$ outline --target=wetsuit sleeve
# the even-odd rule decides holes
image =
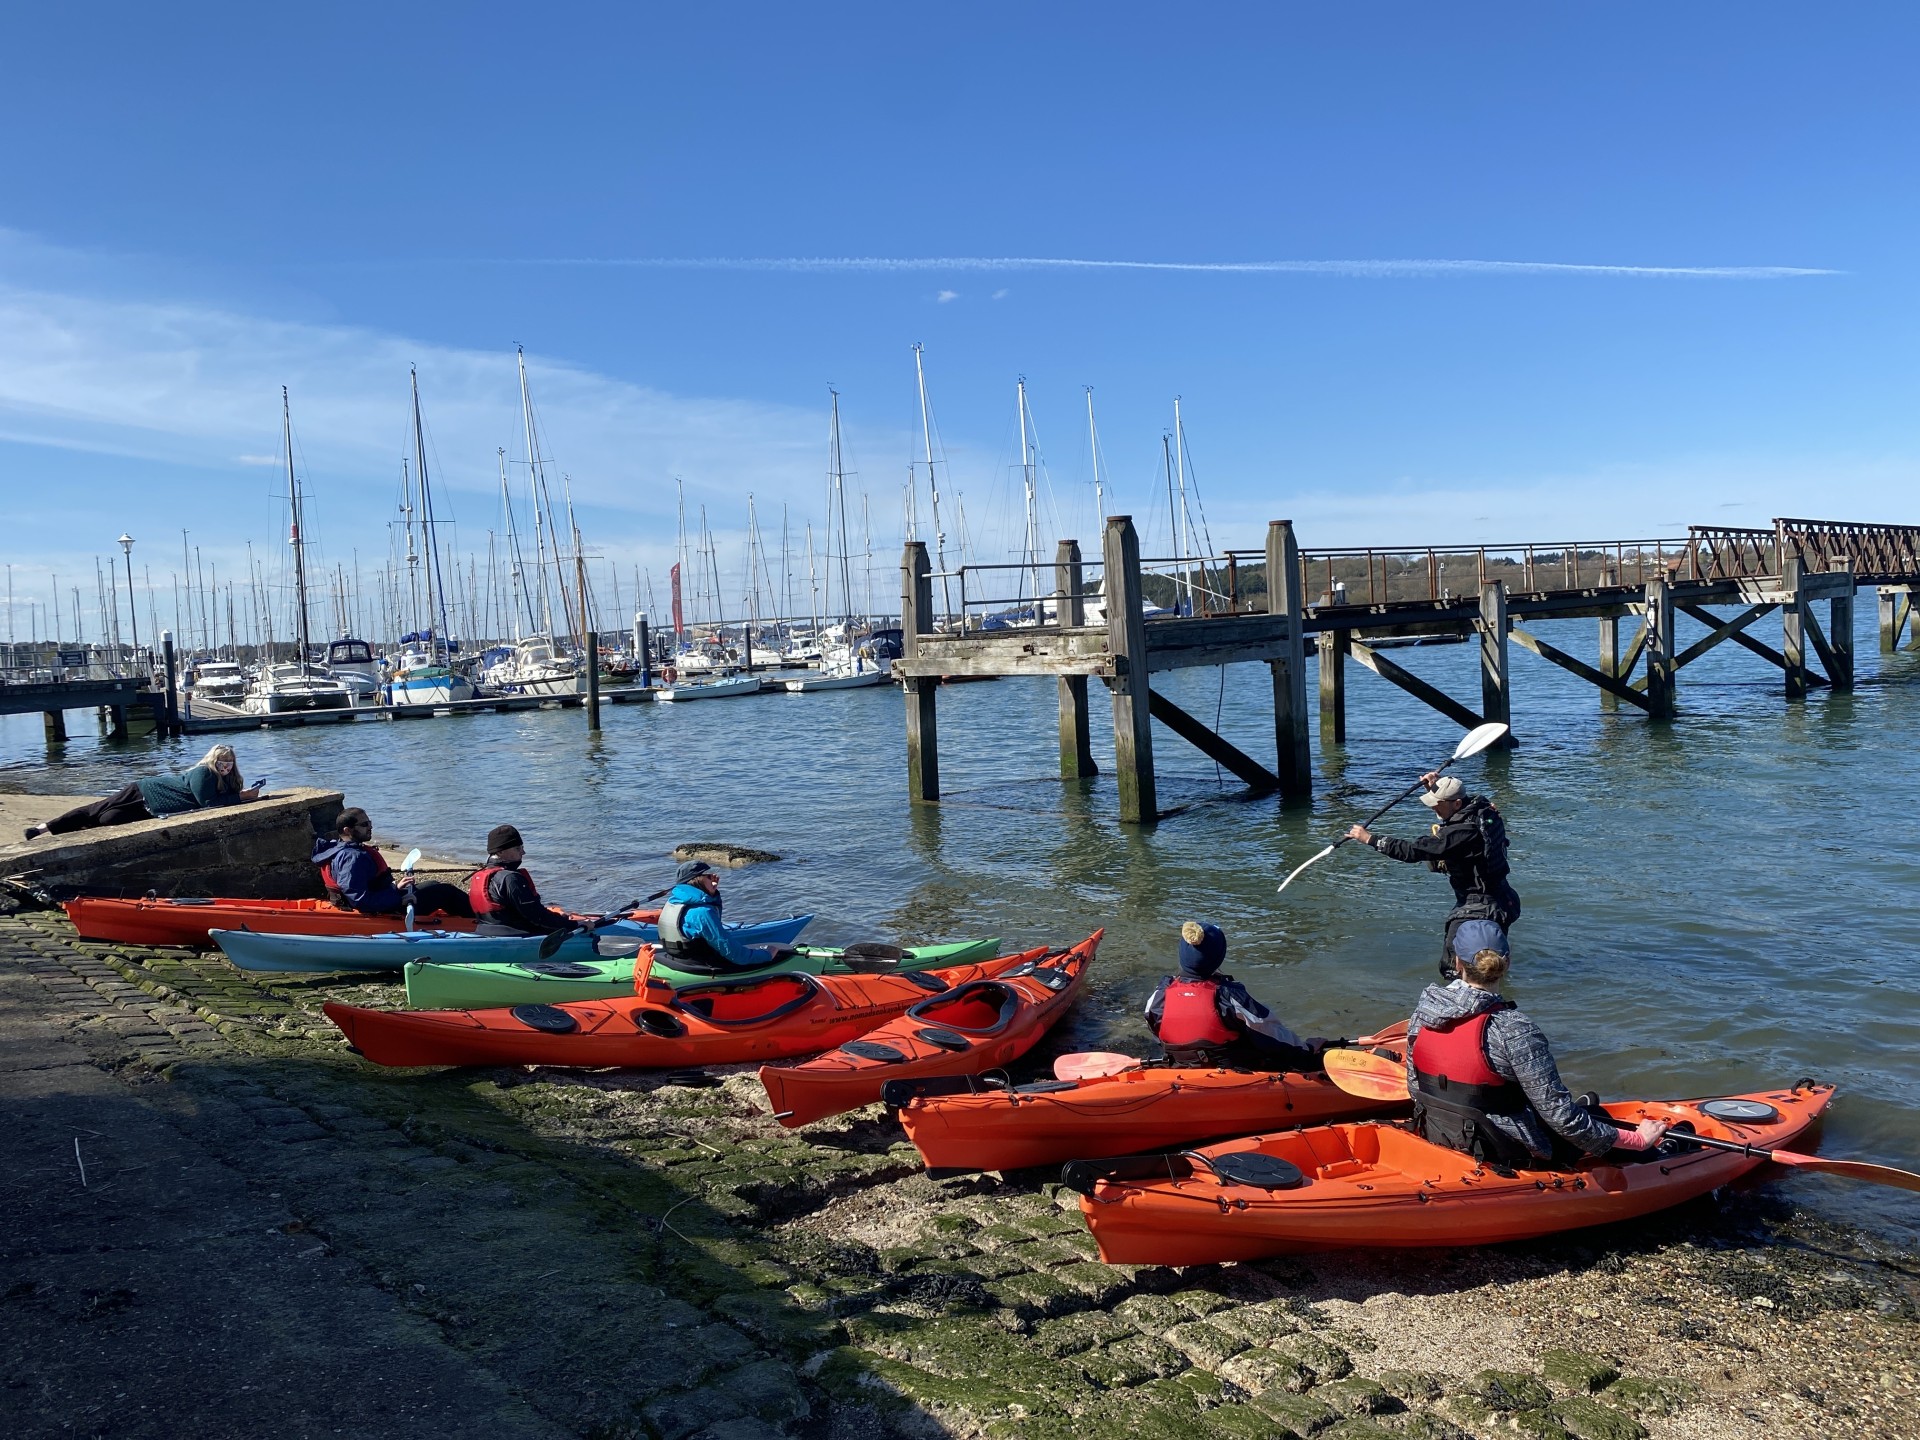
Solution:
[[[533,888],[525,875],[516,870],[501,870],[490,883],[499,889],[494,897],[506,912],[508,923],[527,933],[547,934],[557,930],[574,928],[576,921],[548,908],[537,899]]]
[[[339,851],[331,862],[335,885],[353,908],[361,913],[378,914],[393,912],[405,906],[405,897],[392,882],[390,876],[380,872],[372,856],[356,847]]]
[[[1169,983],[1168,979],[1163,978],[1150,996],[1144,1010],[1144,1017],[1151,1032],[1158,1038],[1164,1013],[1165,998]]]
[[[738,939],[728,927],[721,923],[714,908],[705,906],[689,908],[685,913],[683,927],[689,938],[699,937],[732,964],[743,967],[754,965],[755,959],[748,947]]]
[[[1515,1011],[1502,1011],[1488,1023],[1488,1055],[1494,1071],[1517,1081],[1536,1113],[1547,1127],[1590,1155],[1599,1155],[1612,1148],[1618,1130],[1577,1104],[1559,1074],[1545,1035],[1531,1020]]]
[[[1236,981],[1219,985],[1216,991],[1216,1008],[1229,1025],[1248,1033],[1262,1036],[1281,1044],[1304,1049],[1302,1040],[1250,994],[1242,985]]]
[[[1463,827],[1443,827],[1441,835],[1427,834],[1408,839],[1384,835],[1375,836],[1373,848],[1389,858],[1406,863],[1446,861],[1472,841],[1472,834]]]

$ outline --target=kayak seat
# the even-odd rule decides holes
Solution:
[[[1344,1159],[1321,1165],[1315,1168],[1314,1177],[1318,1179],[1333,1179],[1351,1175],[1365,1173],[1373,1168],[1356,1159]]]
[[[579,1023],[575,1017],[553,1006],[542,1004],[527,1004],[513,1007],[510,1012],[514,1019],[531,1028],[545,1033],[556,1034],[572,1033],[579,1029]]]
[[[721,982],[688,987],[677,992],[672,1002],[673,1007],[694,1015],[708,1023],[721,1026],[744,1026],[765,1023],[785,1016],[811,1003],[822,992],[812,976],[802,973],[785,973],[741,984]]]
[[[997,980],[983,980],[966,983],[943,995],[917,1003],[906,1012],[912,1019],[938,1022],[940,1026],[974,1035],[997,1034],[1008,1026],[1020,1009],[1020,997],[1017,991]]]
[[[859,1058],[889,1063],[903,1063],[907,1057],[903,1052],[885,1043],[859,1039],[844,1042],[839,1048],[842,1052]]]
[[[921,1027],[915,1032],[918,1038],[941,1049],[958,1053],[971,1049],[971,1042],[964,1036],[952,1030],[942,1027]]]

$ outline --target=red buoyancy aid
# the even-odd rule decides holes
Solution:
[[[483,918],[502,908],[487,894],[491,878],[509,867],[494,864],[484,867],[473,874],[468,881],[468,897],[476,918]],[[525,877],[536,903],[540,898],[530,874],[522,868],[518,872]]]
[[[347,909],[344,895],[335,879],[331,859],[322,863],[319,868],[323,884],[329,898],[335,904]],[[356,847],[371,855],[376,865],[374,882],[390,873],[390,865],[381,851],[374,847],[356,845]]]
[[[1442,1099],[1450,1109],[1482,1111],[1488,1113],[1515,1113],[1528,1103],[1518,1084],[1499,1074],[1491,1064],[1487,1046],[1487,1027],[1494,1013],[1514,1006],[1504,1001],[1494,1008],[1459,1020],[1424,1024],[1415,1036],[1411,1052],[1419,1096]]]
[[[1178,976],[1170,980],[1165,993],[1159,1036],[1162,1045],[1170,1049],[1228,1045],[1242,1037],[1221,1018],[1217,1004],[1217,984],[1211,980]]]

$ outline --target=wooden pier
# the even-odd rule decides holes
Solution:
[[[412,720],[476,714],[536,710],[579,709],[589,705],[589,695],[583,692],[569,694],[492,696],[428,706],[362,706],[339,709],[260,714],[209,701],[197,701],[180,723],[184,733],[230,733],[258,729],[296,728],[311,725]],[[603,703],[619,705],[654,702],[656,688],[635,686],[599,690],[597,699]]]
[[[895,667],[905,684],[909,791],[916,802],[940,798],[936,698],[941,677],[1053,675],[1060,686],[1060,774],[1075,779],[1097,772],[1088,740],[1089,678],[1103,680],[1113,703],[1115,763],[1122,821],[1148,824],[1157,817],[1153,719],[1254,788],[1304,800],[1312,791],[1306,655],[1316,652],[1322,745],[1345,743],[1349,659],[1468,729],[1490,720],[1510,723],[1515,645],[1595,685],[1604,706],[1631,706],[1658,722],[1676,714],[1680,671],[1729,639],[1781,670],[1786,698],[1854,685],[1853,606],[1859,586],[1877,587],[1882,649],[1920,645],[1912,594],[1920,584],[1920,527],[1781,518],[1769,529],[1695,526],[1679,538],[1440,548],[1300,550],[1290,521],[1270,522],[1263,550],[1143,561],[1130,517],[1108,519],[1097,580],[1089,581],[1077,541],[1062,541],[1051,573],[1035,565],[971,566],[936,577],[922,541],[906,545],[902,570],[904,657]],[[1273,688],[1273,767],[1243,752],[1151,687],[1155,672],[1248,661],[1268,664]],[[1471,705],[1395,664],[1376,642],[1405,636],[1477,640],[1479,704]],[[1535,621],[1579,618],[1599,622],[1594,664],[1576,657],[1526,628]],[[1776,610],[1782,619],[1778,649],[1749,633],[1757,621]],[[1674,627],[1682,614],[1708,627],[1706,635],[1681,648]],[[934,609],[935,579],[960,602],[951,615]],[[1621,620],[1634,627],[1623,650]],[[1018,594],[995,596],[1012,579]],[[1095,604],[1105,619],[1087,623]]]

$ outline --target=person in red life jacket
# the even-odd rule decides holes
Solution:
[[[487,836],[488,862],[469,879],[467,895],[477,922],[476,933],[485,936],[527,936],[581,928],[577,920],[544,905],[530,875],[521,867],[525,852],[522,838],[514,826],[505,824],[494,827]]]
[[[1226,938],[1218,926],[1189,921],[1180,929],[1179,974],[1162,978],[1144,1010],[1148,1025],[1164,1047],[1170,1064],[1185,1066],[1229,1066],[1272,1071],[1314,1071],[1323,1068],[1319,1056],[1329,1043],[1319,1039],[1302,1040],[1230,976],[1218,974],[1226,953]]]
[[[1408,1027],[1407,1073],[1414,1104],[1414,1130],[1431,1142],[1466,1153],[1493,1165],[1538,1169],[1618,1150],[1646,1153],[1661,1143],[1667,1123],[1647,1119],[1636,1131],[1622,1131],[1572,1095],[1559,1075],[1544,1032],[1498,992],[1511,964],[1505,933],[1491,920],[1471,920],[1458,927],[1454,941],[1456,977],[1450,984],[1427,986]]]
[[[466,893],[455,885],[434,881],[420,882],[407,875],[396,885],[385,857],[372,845],[373,827],[365,809],[350,807],[340,812],[334,838],[316,836],[312,856],[330,900],[340,909],[369,914],[390,914],[412,906],[418,916],[441,914],[468,917],[474,914]]]

